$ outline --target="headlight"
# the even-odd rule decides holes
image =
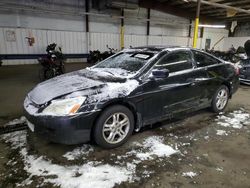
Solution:
[[[74,97],[76,98],[60,99],[51,101],[51,104],[43,110],[42,114],[45,115],[50,115],[59,116],[70,115],[74,114],[78,111],[80,107],[86,99],[86,97]]]

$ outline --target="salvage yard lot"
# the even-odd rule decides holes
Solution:
[[[133,135],[125,145],[119,148],[111,150],[104,150],[92,144],[88,144],[73,146],[67,146],[48,143],[38,138],[27,131],[23,131],[7,134],[1,137],[0,152],[0,187],[60,187],[64,188],[73,187],[179,187],[249,187],[250,183],[250,152],[249,148],[250,142],[250,88],[242,85],[238,91],[230,102],[224,114],[216,115],[206,110],[203,110],[181,119],[168,122],[163,122],[152,127],[148,127]]]

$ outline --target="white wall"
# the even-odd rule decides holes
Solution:
[[[228,37],[224,39],[223,46],[224,51],[228,50],[232,45],[237,49],[239,46],[243,46],[244,48],[244,43],[248,40],[250,40],[250,36],[248,37]]]
[[[99,49],[101,52],[107,50],[106,45],[112,48],[119,49],[120,47],[120,21],[119,17],[114,18],[102,16],[104,17],[89,15],[89,26],[90,32],[88,38],[87,35],[85,25],[85,16],[55,16],[36,14],[32,15],[16,13],[8,14],[2,12],[0,15],[0,54],[40,54],[44,53],[47,45],[54,42],[61,46],[64,53],[88,53],[88,50]],[[192,38],[188,38],[189,20],[157,11],[151,9],[151,19],[160,21],[162,24],[155,22],[150,22],[150,35],[146,37],[146,20],[147,10],[143,8],[141,8],[134,10],[124,10],[125,20],[125,47],[133,46],[156,45],[192,46]],[[205,38],[211,38],[212,45],[216,42],[223,36],[227,36],[228,32],[224,30],[205,29],[203,38],[198,38],[198,48],[204,49],[205,45]],[[10,30],[14,31],[16,36],[16,40],[12,42],[6,40],[6,31]],[[14,61],[4,61],[5,64],[12,64],[21,63],[23,64],[36,62],[36,60],[22,60]],[[35,37],[35,42],[33,46],[29,46],[26,37]],[[224,48],[224,43],[222,42],[215,48],[220,50]],[[121,13],[118,11],[108,12],[118,16]],[[99,13],[98,11],[90,10],[94,13]],[[132,19],[136,17],[143,18],[141,19]]]
[[[58,45],[62,47],[63,53],[87,53],[86,46],[86,33],[84,32],[61,31],[49,30],[27,29],[22,28],[0,28],[0,53],[3,54],[44,54],[46,49],[47,45],[54,42],[58,44]],[[15,61],[9,60],[7,61],[2,61],[6,64],[16,64],[17,62],[21,64],[27,64],[36,62],[36,60],[21,60]],[[6,41],[6,31],[15,31],[15,41]],[[35,42],[33,46],[29,46],[28,42],[26,37],[35,37]]]
[[[89,46],[87,46],[87,32],[66,31],[46,30],[37,29],[13,28],[9,28],[5,27],[0,29],[0,41],[2,41],[0,44],[0,54],[40,54],[45,53],[46,46],[51,43],[55,42],[62,47],[63,53],[88,53],[87,49],[91,50],[98,49],[101,51],[107,50],[106,44],[115,49],[120,49],[120,37],[119,33],[94,32],[90,32],[89,37]],[[179,36],[180,37],[173,36],[159,35],[161,36],[153,35],[148,36],[139,34],[125,34],[125,47],[127,48],[131,46],[156,45],[162,45],[185,46],[192,46],[193,39],[191,38]],[[37,60],[22,60],[14,61],[10,60],[8,61],[4,61],[4,64],[16,64],[17,62],[23,64],[33,63]],[[6,31],[14,31],[16,39],[15,41],[6,41]],[[26,37],[35,37],[35,42],[33,46],[29,46],[28,42]],[[204,46],[205,37],[204,39],[199,38],[197,47],[202,49]],[[212,34],[208,36],[211,36],[212,44],[218,40],[219,36],[213,36]]]
[[[151,35],[170,36],[187,37],[188,35],[188,31],[189,25],[188,27],[189,21],[189,19],[187,19],[179,17],[172,15],[166,14],[158,11],[152,10],[151,11],[151,19],[160,18],[160,20],[161,20],[167,24],[165,25],[151,23],[150,26],[150,33]]]
[[[224,29],[207,28],[204,28],[204,32],[200,47],[201,49],[205,49],[205,43],[206,39],[211,39],[211,48],[215,45],[214,49],[217,50],[223,51],[224,49],[224,38],[227,38],[228,36],[228,30]]]
[[[17,14],[19,13],[13,14],[1,14],[0,12],[0,26],[3,27],[11,27],[20,28],[18,27],[25,28],[54,30],[73,31],[85,31],[85,21],[83,18],[75,17],[70,19],[70,17],[65,18],[63,17],[50,17],[45,14],[46,15],[33,15]]]

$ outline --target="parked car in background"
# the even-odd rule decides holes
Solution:
[[[237,65],[239,69],[239,78],[241,83],[245,84],[250,85],[250,59],[244,59],[246,60],[242,60],[238,63],[237,64]]]
[[[28,120],[30,129],[45,139],[58,143],[69,144],[76,144],[90,141],[92,138],[99,145],[105,148],[112,148],[117,147],[126,142],[133,131],[138,131],[141,127],[178,116],[181,116],[186,113],[209,107],[216,113],[223,111],[232,95],[237,90],[239,81],[238,74],[238,70],[232,65],[204,52],[194,49],[178,47],[146,46],[126,49],[112,56],[92,67],[53,78],[37,85],[27,96],[24,102],[25,113]]]

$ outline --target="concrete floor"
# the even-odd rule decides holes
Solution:
[[[0,105],[1,109],[0,114],[0,126],[11,120],[11,119],[20,117],[22,115],[23,111],[22,105],[25,97],[30,90],[37,84],[39,83],[39,78],[38,73],[41,66],[39,65],[21,65],[17,66],[0,66],[0,86],[1,90],[0,95]],[[66,66],[66,72],[70,72],[72,71],[81,69],[86,67],[88,65],[85,63],[67,63]]]
[[[249,125],[240,129],[236,129],[220,126],[215,122],[216,115],[207,110],[202,110],[196,113],[188,115],[181,120],[170,122],[164,122],[152,128],[147,128],[133,135],[126,144],[119,148],[111,150],[104,150],[96,146],[92,145],[93,148],[86,157],[71,161],[67,161],[63,156],[66,152],[71,151],[80,146],[67,146],[48,143],[40,139],[28,132],[27,135],[27,148],[29,155],[41,156],[61,166],[80,165],[95,161],[99,164],[122,165],[132,162],[137,159],[133,156],[125,156],[134,146],[135,142],[142,143],[145,138],[156,136],[164,138],[165,142],[172,146],[178,146],[180,153],[171,157],[161,158],[156,157],[152,160],[145,160],[136,166],[135,177],[141,177],[131,182],[124,182],[114,187],[159,187],[163,188],[168,187],[202,187],[211,188],[211,187],[226,188],[230,187],[250,188],[250,129]],[[26,66],[0,67],[0,85],[2,89],[0,94],[1,106],[0,114],[2,122],[22,115],[22,106],[23,99],[26,94],[38,81],[38,67],[34,65]],[[5,143],[0,137],[0,187],[15,187],[30,176],[24,169],[24,163],[19,154],[22,149],[10,149],[10,145]],[[229,103],[225,115],[228,115],[230,112],[244,108],[246,112],[250,114],[250,87],[242,85]],[[37,187],[59,187],[52,184],[42,182],[47,177],[38,176],[34,176],[31,183],[22,187],[30,188]],[[72,64],[67,67],[68,71],[79,69],[84,66],[81,64]],[[194,177],[184,177],[182,173],[192,171],[198,174]],[[227,131],[227,135],[221,136],[216,134],[217,129]]]

